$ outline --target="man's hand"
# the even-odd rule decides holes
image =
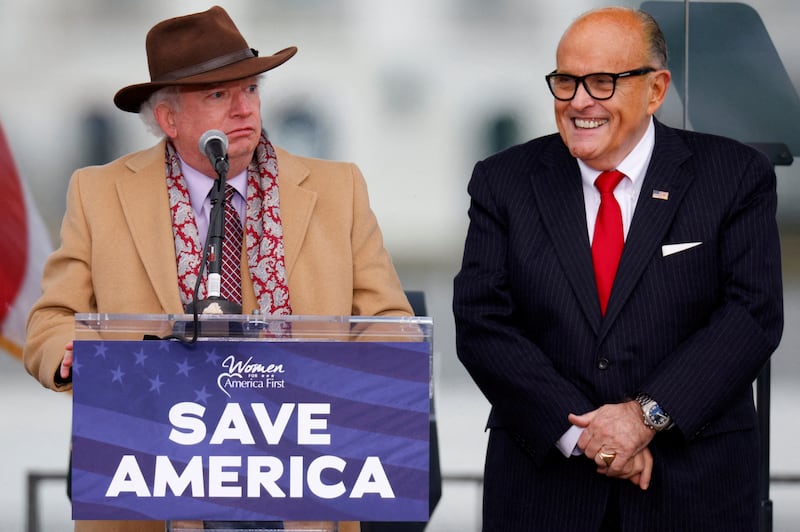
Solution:
[[[635,400],[623,403],[606,405],[582,415],[569,414],[569,422],[584,429],[578,441],[578,446],[588,458],[593,460],[598,466],[598,472],[612,477],[628,479],[643,489],[647,489],[651,478],[653,462],[652,455],[647,447],[656,433],[643,424],[641,407]],[[612,455],[613,459],[607,464],[599,454],[601,450],[605,456]]]
[[[59,375],[63,381],[68,382],[71,377],[71,373],[73,362],[73,344],[71,340],[65,347],[65,351],[63,359],[62,359],[59,371]]]
[[[598,467],[598,473],[604,474],[610,477],[625,479],[629,480],[644,490],[648,489],[652,477],[653,459],[650,449],[646,447],[641,451],[629,459],[621,470],[612,469],[604,464]],[[612,466],[617,465],[612,462]]]

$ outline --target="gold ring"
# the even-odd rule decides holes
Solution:
[[[606,465],[608,467],[610,467],[616,457],[616,453],[606,453],[601,450],[597,454]]]

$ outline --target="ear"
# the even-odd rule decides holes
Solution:
[[[177,136],[176,117],[176,113],[168,103],[162,101],[162,102],[157,105],[154,110],[154,117],[165,135],[171,139],[173,139]]]
[[[653,78],[650,85],[650,92],[648,106],[648,113],[652,115],[660,108],[666,96],[671,80],[671,74],[669,70],[664,69],[658,71],[653,74]]]

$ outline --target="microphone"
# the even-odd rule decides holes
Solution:
[[[219,176],[227,173],[229,165],[227,152],[228,144],[227,136],[220,130],[211,129],[201,135],[198,145],[201,153],[204,153]]]
[[[201,135],[198,144],[200,152],[206,155],[219,176],[214,182],[210,194],[212,207],[209,217],[208,233],[199,272],[195,286],[194,295],[195,299],[186,306],[187,313],[220,314],[241,314],[241,305],[222,298],[220,292],[221,284],[222,256],[224,233],[224,219],[225,185],[229,164],[227,152],[228,140],[225,134],[218,130],[209,130]],[[206,264],[208,268],[207,281],[207,299],[198,301],[197,296],[203,271]]]

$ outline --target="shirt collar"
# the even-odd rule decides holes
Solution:
[[[647,128],[643,136],[634,148],[620,163],[616,168],[635,184],[644,177],[648,165],[654,148],[655,138],[655,130],[653,118],[651,117]],[[590,167],[578,158],[578,163],[584,185],[590,187],[594,188],[594,182],[601,172]]]
[[[215,180],[204,174],[191,166],[187,163],[179,156],[182,172],[187,185],[190,201],[193,208],[196,212],[202,211],[203,207]],[[246,198],[247,176],[247,169],[233,177],[226,177],[226,184],[230,184],[235,188],[242,198]]]

